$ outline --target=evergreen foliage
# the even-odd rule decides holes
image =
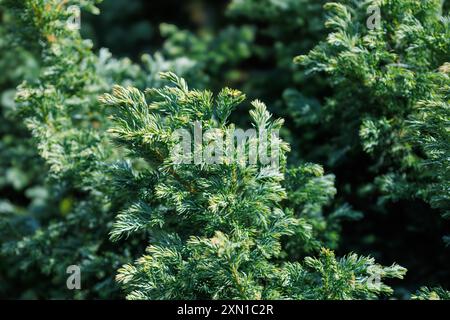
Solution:
[[[23,116],[26,125],[33,135],[33,143],[27,138],[20,142],[29,147],[30,158],[35,160],[37,152],[46,162],[31,166],[47,177],[44,188],[35,190],[36,195],[43,195],[38,213],[32,206],[27,213],[31,216],[32,228],[22,235],[17,235],[15,220],[23,221],[23,213],[10,212],[11,216],[4,219],[5,227],[14,235],[5,237],[2,251],[7,257],[18,256],[20,269],[14,272],[37,271],[35,277],[50,276],[51,280],[46,280],[51,291],[50,295],[56,297],[73,297],[74,292],[65,289],[66,269],[69,265],[78,264],[85,270],[84,283],[90,288],[75,293],[77,298],[117,296],[118,292],[113,282],[114,270],[130,256],[130,247],[117,246],[112,247],[107,236],[112,219],[120,204],[109,201],[106,176],[104,172],[105,162],[114,159],[115,155],[104,134],[109,122],[107,116],[98,106],[97,95],[111,87],[113,83],[128,83],[132,81],[137,85],[157,85],[160,80],[155,77],[159,71],[168,68],[189,73],[193,65],[180,60],[167,62],[161,55],[143,57],[143,69],[126,59],[120,60],[113,59],[108,51],[102,49],[98,57],[91,52],[91,43],[81,38],[77,30],[68,29],[65,24],[70,14],[66,9],[68,4],[58,6],[42,1],[32,1],[16,2],[4,2],[12,16],[8,28],[17,30],[6,39],[17,44],[18,50],[24,47],[35,52],[40,62],[38,75],[23,83],[18,87],[16,114]],[[48,293],[43,290],[29,293],[30,297]],[[5,210],[13,211],[9,202],[4,202]],[[89,8],[95,12],[91,2],[82,2]],[[28,42],[31,36],[37,37],[39,41]],[[47,167],[49,172],[42,172],[43,167]],[[14,155],[11,150],[7,150],[9,156]],[[135,243],[135,251],[141,246]],[[45,212],[44,218],[40,212]]]
[[[384,193],[384,200],[422,198],[434,207],[448,211],[449,184],[447,159],[449,145],[448,122],[448,93],[449,89],[448,58],[450,51],[450,21],[443,8],[443,1],[372,1],[355,3],[350,1],[328,3],[325,7],[330,13],[326,25],[332,30],[326,40],[308,54],[297,58],[297,62],[307,67],[310,72],[325,72],[335,88],[334,94],[323,107],[324,119],[337,135],[336,147],[343,150],[357,144],[374,159],[370,169],[377,177],[371,182]],[[382,15],[379,28],[367,28],[368,8],[377,4]]]
[[[227,2],[186,1],[159,26],[160,39],[155,28],[164,18],[145,21],[143,7],[162,12],[171,2],[131,1],[126,8],[111,0],[101,5],[107,14],[98,18],[100,0],[0,0],[0,109],[0,297],[23,298],[230,299],[377,299],[391,296],[421,300],[449,299],[448,253],[441,244],[429,252],[440,252],[433,263],[403,256],[403,248],[414,246],[405,239],[396,243],[373,232],[377,227],[373,213],[392,219],[401,212],[413,208],[405,225],[395,226],[400,238],[418,230],[432,238],[436,230],[420,223],[424,217],[439,226],[439,235],[448,246],[450,237],[440,233],[448,223],[434,213],[450,217],[449,60],[450,53],[449,2],[438,0],[341,0],[334,2],[311,0],[232,0]],[[280,136],[270,136],[269,142],[281,147],[279,166],[237,162],[238,149],[226,149],[222,155],[214,154],[215,163],[180,164],[173,153],[179,146],[179,129],[192,133],[197,125],[210,132],[203,141],[189,144],[189,157],[212,151],[222,140],[233,141],[233,130],[245,128],[280,130]],[[81,266],[82,289],[71,291],[66,286],[69,265]],[[70,5],[83,10],[82,30],[69,24],[73,16]],[[374,28],[367,24],[373,5],[381,11],[380,25]],[[404,277],[408,267],[407,284],[391,287],[386,280]],[[358,237],[357,245],[348,246],[348,225]],[[256,138],[251,136],[244,148],[247,157]],[[118,19],[131,25],[111,27]],[[83,33],[94,37],[98,43],[83,39]],[[188,16],[195,22],[197,29],[185,21]],[[111,44],[113,53],[98,45]],[[218,20],[213,22],[199,8]],[[245,91],[253,102],[247,105]]]
[[[312,299],[332,299],[375,298],[380,294],[393,292],[391,288],[381,283],[373,284],[369,281],[374,274],[381,278],[402,277],[406,270],[396,265],[386,268],[375,264],[373,259],[352,254],[338,261],[328,249],[322,249],[319,258],[306,258],[303,265],[297,262],[287,263],[277,262],[283,251],[280,241],[281,236],[311,237],[307,221],[297,218],[292,210],[283,210],[279,203],[288,196],[283,186],[285,158],[290,146],[280,140],[275,143],[280,146],[281,168],[235,162],[237,150],[227,149],[217,163],[212,165],[177,164],[171,152],[178,142],[172,133],[199,120],[203,129],[215,129],[216,138],[233,139],[234,125],[227,121],[228,115],[245,97],[237,90],[223,89],[214,100],[208,91],[189,90],[185,80],[167,72],[163,77],[172,81],[175,86],[146,90],[145,94],[134,88],[115,87],[112,94],[103,95],[100,99],[104,104],[115,108],[116,112],[112,117],[114,124],[110,131],[117,144],[128,148],[130,156],[144,159],[149,167],[135,178],[145,189],[138,192],[141,196],[118,216],[110,236],[115,239],[143,229],[148,230],[151,243],[142,257],[133,264],[127,264],[120,269],[117,279],[127,290],[129,299]],[[263,102],[255,100],[250,115],[256,129],[279,129],[283,122],[280,118],[272,120]],[[113,174],[120,181],[128,180],[134,173],[123,170],[123,165]],[[300,169],[296,176],[303,178]],[[209,144],[201,146],[206,150]]]
[[[433,288],[422,287],[416,294],[412,296],[413,301],[414,300],[449,300],[450,298],[450,292],[443,289],[441,287]]]

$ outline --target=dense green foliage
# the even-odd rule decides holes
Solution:
[[[234,299],[375,299],[390,296],[417,299],[450,299],[449,287],[448,222],[450,203],[450,96],[450,24],[448,1],[384,0],[362,1],[273,0],[189,1],[164,16],[173,1],[131,1],[59,0],[1,0],[0,9],[0,122],[0,297],[23,298]],[[172,153],[179,141],[173,135],[180,129],[194,130],[194,123],[215,133],[201,147],[207,151],[218,137],[232,137],[234,129],[280,130],[281,137],[271,136],[269,140],[280,147],[280,166],[236,163],[237,150],[227,150],[217,164],[179,164]],[[67,289],[67,266],[77,265],[81,268],[82,290]],[[405,255],[415,246],[403,237],[416,238],[435,261]],[[82,10],[81,31],[70,25],[73,4]],[[367,25],[374,5],[381,13],[378,27]],[[390,223],[398,236],[388,238],[379,229]],[[403,278],[409,268],[405,281],[390,282],[389,278]],[[244,92],[254,101],[246,104]],[[96,41],[85,40],[82,33]]]
[[[415,212],[407,219],[408,228],[427,234],[423,225],[425,218],[415,219],[416,215],[448,215],[449,203],[449,168],[447,164],[449,151],[448,114],[448,95],[449,89],[448,62],[450,42],[448,11],[442,9],[442,1],[379,1],[381,15],[380,26],[373,29],[367,28],[367,8],[374,2],[360,2],[342,1],[342,3],[328,3],[325,7],[329,14],[326,24],[330,32],[326,39],[307,55],[297,57],[296,61],[306,67],[310,72],[324,74],[333,87],[333,92],[322,105],[322,121],[327,131],[334,134],[333,144],[328,146],[330,154],[338,153],[337,167],[359,167],[352,159],[364,159],[367,163],[359,171],[361,177],[346,186],[361,199],[376,199],[375,206],[367,210],[383,214],[387,212],[392,215],[392,210]],[[442,244],[436,253],[439,264],[446,265],[446,250]],[[448,232],[448,228],[437,227],[436,232],[441,232],[436,236],[447,238],[444,232]],[[422,209],[418,210],[413,206],[404,205],[405,202],[418,204]],[[433,218],[438,226],[445,223]],[[398,207],[392,207],[393,203],[399,203]],[[422,205],[422,200],[430,205]]]
[[[234,125],[227,122],[227,115],[245,98],[239,91],[223,89],[214,100],[208,91],[189,91],[185,80],[170,73],[162,75],[177,86],[148,90],[146,95],[134,88],[114,87],[112,95],[103,95],[100,100],[119,109],[112,119],[115,124],[110,131],[117,143],[129,149],[130,155],[147,161],[148,169],[138,175],[136,183],[131,183],[130,198],[137,191],[141,196],[118,216],[111,233],[113,240],[144,228],[149,230],[151,244],[144,255],[133,265],[126,265],[120,269],[117,278],[128,289],[128,299],[278,299],[283,298],[306,299],[334,299],[373,298],[382,293],[390,293],[392,289],[382,283],[371,284],[371,273],[384,277],[403,277],[404,268],[394,265],[387,269],[375,264],[372,259],[351,255],[338,261],[329,250],[323,248],[319,258],[306,258],[303,266],[299,263],[280,264],[273,262],[282,256],[281,236],[294,235],[308,239],[308,220],[298,218],[292,210],[283,210],[278,205],[287,195],[282,186],[283,170],[272,166],[247,165],[234,161],[237,150],[227,150],[219,163],[208,165],[176,164],[170,151],[178,141],[173,136],[174,131],[197,121],[206,129],[214,129],[217,136],[233,139]],[[255,100],[250,115],[256,129],[278,129],[284,122],[279,119],[273,120],[262,102]],[[121,182],[137,175],[124,169],[124,165],[113,175]],[[290,148],[283,141],[275,141],[280,145],[281,161],[285,162],[285,153]],[[136,184],[141,185],[143,190],[136,190]]]
[[[379,172],[389,172],[377,178],[381,186],[393,198],[421,196],[436,207],[448,209],[448,167],[445,159],[448,154],[448,136],[435,131],[429,126],[437,126],[438,130],[445,130],[445,122],[448,118],[448,78],[448,56],[450,44],[450,21],[440,15],[441,1],[406,2],[398,1],[381,1],[380,10],[384,13],[380,27],[371,30],[366,27],[367,7],[370,3],[348,6],[338,3],[329,3],[324,7],[330,11],[330,16],[326,23],[332,30],[327,39],[306,56],[301,56],[296,59],[312,71],[329,73],[336,93],[324,106],[327,120],[334,125],[345,124],[344,128],[334,127],[341,136],[342,147],[347,146],[356,139],[347,136],[359,131],[359,139],[363,149],[378,160],[372,170]],[[432,167],[428,169],[427,161],[432,161]],[[353,117],[356,112],[360,118]],[[341,106],[346,106],[344,111]]]

